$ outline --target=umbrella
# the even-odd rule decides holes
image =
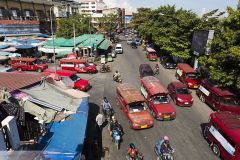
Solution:
[[[27,40],[27,44],[36,43],[40,43],[41,41],[30,38]]]
[[[5,52],[15,52],[17,49],[14,47],[8,47],[10,48],[3,49],[0,51]]]
[[[0,52],[0,56],[7,56],[11,53],[8,52]]]
[[[20,45],[16,46],[16,49],[29,49],[34,48],[34,46],[26,44],[27,45]]]
[[[41,33],[36,36],[44,38],[48,38],[51,37],[45,34],[44,34]]]
[[[10,48],[9,47],[11,46],[7,44],[3,44],[5,45],[0,45],[0,49]]]
[[[11,58],[12,57],[21,57],[21,54],[17,53],[11,53],[7,56]]]

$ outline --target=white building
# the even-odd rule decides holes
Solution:
[[[106,5],[102,0],[82,0],[81,2],[80,13],[85,14],[93,15],[91,14],[95,13],[102,13],[102,10],[108,7]]]

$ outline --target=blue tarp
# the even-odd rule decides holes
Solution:
[[[36,43],[40,43],[41,41],[30,38],[28,39],[27,40],[27,44]]]
[[[3,45],[0,45],[0,49],[10,48],[9,47],[11,46],[7,44]]]
[[[38,37],[47,38],[51,37],[50,36],[45,34],[39,33],[41,34],[37,34]]]
[[[87,124],[88,114],[89,105],[88,107],[88,98],[84,98],[79,106],[77,111],[76,114],[73,114],[68,117],[65,121],[58,123],[60,122],[52,122],[50,125],[50,129],[48,133],[42,138],[38,146],[38,149],[44,148],[43,153],[44,158],[50,160],[72,160],[79,159],[79,156],[80,158],[82,152],[85,135],[86,128]]]
[[[19,45],[14,48],[19,49],[30,49],[35,47],[31,45],[30,45]]]

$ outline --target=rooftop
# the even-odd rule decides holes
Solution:
[[[7,88],[8,93],[18,89],[24,88],[26,87],[34,84],[40,82],[43,75],[38,74],[34,74],[18,73],[13,73],[9,72],[11,73],[0,73],[0,88],[4,87]]]
[[[144,102],[144,98],[140,93],[140,92],[133,87],[127,83],[122,83],[124,84],[119,84],[117,87],[118,92],[122,95],[127,104],[128,104],[136,102]]]

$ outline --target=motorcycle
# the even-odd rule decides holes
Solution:
[[[135,157],[131,159],[129,155],[126,156],[126,160],[143,160],[144,157],[142,153],[138,153]]]
[[[116,145],[118,150],[119,150],[120,146],[121,137],[121,133],[119,129],[115,129],[117,130],[112,130],[112,140],[115,144]]]
[[[165,153],[162,153],[160,152],[161,146],[163,142],[163,140],[161,140],[155,145],[154,150],[157,156],[157,160],[174,160],[173,153],[174,153],[174,149],[169,149],[169,151]]]
[[[103,65],[102,65],[99,71],[102,73],[111,72],[111,70],[109,66],[107,65],[106,64],[104,68]]]
[[[113,109],[109,109],[105,110],[103,108],[103,112],[105,117],[108,123],[109,121],[110,123],[111,117],[112,117],[114,113]]]
[[[113,76],[113,80],[119,83],[122,83],[122,79],[119,77],[114,77],[114,74]]]
[[[158,75],[159,73],[159,68],[155,68],[154,73],[154,75]]]

